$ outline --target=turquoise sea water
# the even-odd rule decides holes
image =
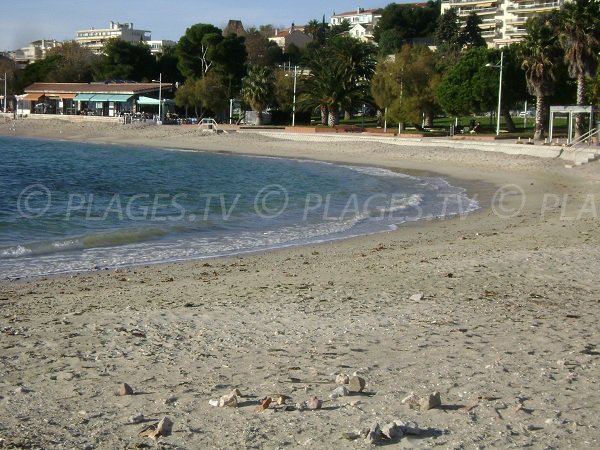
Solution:
[[[469,212],[477,208],[477,203],[467,198],[463,189],[451,186],[442,178],[409,176],[378,168],[345,166],[309,161],[184,151],[0,137],[0,278],[14,278],[219,256],[323,241],[389,230],[404,222]]]

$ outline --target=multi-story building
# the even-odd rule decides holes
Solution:
[[[153,55],[163,54],[167,48],[173,47],[177,45],[176,41],[168,40],[149,40],[144,43],[149,46],[150,50]]]
[[[482,20],[480,27],[482,31],[482,36],[487,42],[489,47],[502,47],[521,40],[526,35],[525,22],[531,16],[557,9],[570,0],[446,0],[442,0],[441,9],[442,14],[450,8],[454,8],[462,22],[474,11]]]
[[[44,59],[46,57],[47,51],[58,46],[62,45],[62,42],[52,39],[44,39],[31,42],[29,46],[23,47],[14,51],[14,60],[18,67],[22,68],[31,63],[37,61]]]
[[[381,9],[370,9],[358,8],[355,10],[337,14],[334,12],[330,19],[330,23],[332,26],[339,25],[346,21],[350,26],[349,35],[358,39],[365,41],[373,41],[373,30],[381,16]]]
[[[150,31],[142,30],[137,30],[133,28],[133,23],[122,23],[110,21],[108,28],[102,29],[91,28],[91,29],[77,31],[77,36],[75,40],[82,46],[88,48],[93,52],[97,54],[101,53],[108,40],[117,38],[130,43],[147,42],[151,40]]]

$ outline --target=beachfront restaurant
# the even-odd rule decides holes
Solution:
[[[171,91],[171,84],[146,83],[107,81],[106,82],[84,83],[35,83],[27,87],[24,94],[17,97],[17,114],[23,116],[34,114],[67,115],[118,117],[128,114],[134,114],[139,111],[138,100],[159,97],[159,88],[163,93]]]

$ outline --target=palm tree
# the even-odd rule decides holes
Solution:
[[[305,64],[310,70],[310,74],[307,79],[303,91],[299,98],[299,103],[305,107],[312,108],[318,107],[321,111],[322,124],[325,124],[325,116],[330,127],[337,124],[340,107],[349,112],[364,99],[368,97],[368,81],[374,72],[375,62],[375,50],[373,46],[345,36],[337,36],[329,39],[325,47],[313,48],[305,59]]]
[[[522,61],[522,68],[524,69],[529,92],[536,97],[536,111],[534,139],[539,140],[544,138],[548,113],[547,110],[546,97],[553,94],[556,80],[556,68],[559,58],[558,41],[552,21],[552,16],[546,15],[541,15],[527,19],[526,26],[527,34],[524,39],[519,45],[519,54]]]
[[[598,62],[598,52],[600,48],[600,2],[596,0],[576,0],[564,5],[560,14],[560,30],[559,35],[560,43],[565,53],[565,60],[568,64],[569,76],[577,80],[577,105],[584,105],[586,96],[585,79],[591,78],[595,75]],[[578,114],[576,118],[576,139],[584,133],[584,115]]]
[[[353,82],[351,68],[342,61],[333,61],[328,64],[325,64],[317,70],[312,70],[305,83],[304,91],[299,97],[299,105],[313,109],[311,108],[320,108],[323,125],[325,122],[329,126],[334,126],[339,123],[339,117],[340,107],[345,109],[358,104],[361,97],[362,86]]]
[[[242,79],[242,86],[241,93],[243,100],[249,104],[257,113],[258,125],[263,124],[263,110],[267,108],[274,96],[274,87],[273,72],[269,67],[261,66],[250,66],[247,76]]]

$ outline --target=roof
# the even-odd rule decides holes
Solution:
[[[356,9],[352,11],[345,12],[336,14],[333,14],[332,17],[348,16],[352,16],[364,14],[373,14],[381,12],[381,9],[377,8],[372,8],[374,9],[361,9],[359,13]]]
[[[159,87],[159,83],[144,83],[126,82],[124,83],[34,83],[25,89],[25,93],[71,93],[75,94],[82,93],[105,93],[136,94],[156,91]],[[162,83],[162,90],[171,90],[171,83]]]
[[[306,34],[303,30],[303,29],[293,28],[291,29],[287,29],[280,32],[275,35],[274,37],[285,37],[293,33],[297,33]]]

